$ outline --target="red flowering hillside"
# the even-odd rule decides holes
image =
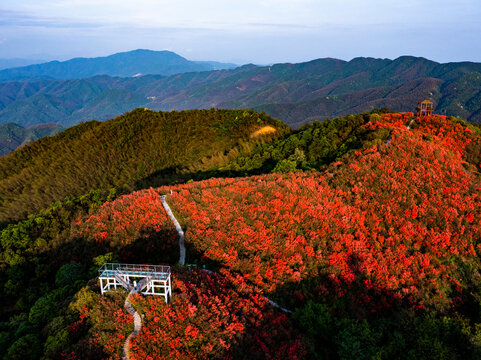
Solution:
[[[145,262],[150,258],[175,261],[178,256],[178,235],[168,216],[164,210],[158,193],[152,189],[135,192],[129,195],[122,196],[114,201],[105,203],[99,210],[84,221],[77,221],[74,226],[75,233],[79,236],[88,238],[97,244],[99,248],[104,247],[111,250],[117,251],[124,260],[130,259],[141,250]]]
[[[472,305],[479,269],[479,255],[481,251],[481,186],[476,168],[479,164],[472,146],[481,140],[469,127],[439,115],[414,119],[412,114],[374,115],[364,127],[368,130],[386,129],[390,137],[382,143],[349,153],[322,173],[304,172],[265,175],[233,179],[214,179],[135,193],[103,207],[101,211],[78,225],[83,234],[103,243],[114,240],[131,242],[142,231],[168,229],[168,236],[160,241],[171,245],[175,234],[157,199],[158,194],[167,194],[167,199],[185,230],[188,249],[188,262],[203,261],[214,270],[224,268],[229,280],[201,272],[179,272],[172,303],[166,306],[160,300],[139,298],[135,301],[145,314],[145,329],[134,343],[135,358],[146,358],[155,354],[173,358],[208,358],[230,356],[229,350],[245,341],[266,352],[259,358],[287,358],[298,345],[293,335],[287,335],[288,327],[280,327],[280,336],[287,336],[290,345],[271,354],[272,347],[264,342],[272,335],[260,329],[260,339],[238,340],[246,327],[260,328],[253,320],[270,313],[274,322],[279,322],[259,296],[259,291],[292,308],[302,306],[310,301],[332,304],[326,319],[341,305],[332,305],[340,301],[358,317],[363,318],[398,305],[421,311],[426,308],[443,313],[461,311],[468,302]],[[327,346],[340,342],[341,331]],[[138,262],[143,262],[143,254],[137,253]],[[475,323],[481,313],[471,318]]]
[[[133,305],[142,315],[143,326],[141,332],[134,340],[131,347],[131,359],[235,359],[241,358],[256,359],[303,359],[306,353],[300,341],[300,336],[295,334],[290,321],[286,316],[273,310],[264,297],[244,280],[242,276],[234,275],[225,269],[218,273],[213,273],[200,270],[175,269],[173,287],[174,295],[168,304],[160,297],[144,297],[136,294],[131,300]],[[121,350],[126,337],[132,329],[132,318],[122,307],[124,293],[112,293],[104,297],[89,291],[83,291],[74,306],[80,310],[80,319],[69,327],[87,324],[89,328],[88,338],[89,348],[79,347],[71,358],[84,358],[99,357],[99,352],[110,359],[121,359]],[[90,296],[93,300],[85,301]]]
[[[164,358],[169,359],[210,359],[214,358],[231,359],[245,358],[298,359],[304,357],[305,351],[301,345],[298,335],[293,335],[292,327],[286,316],[273,311],[266,299],[248,285],[242,277],[235,276],[224,270],[219,274],[202,271],[184,271],[175,272],[174,296],[167,306],[160,298],[136,296],[134,304],[144,315],[144,327],[132,346],[132,360]]]
[[[457,269],[460,261],[475,257],[481,232],[480,218],[480,185],[475,173],[463,159],[464,149],[474,137],[470,130],[439,116],[417,119],[415,131],[406,128],[409,116],[393,114],[367,125],[372,128],[386,127],[392,132],[389,144],[375,146],[346,158],[345,163],[336,164],[327,174],[293,173],[286,175],[272,175],[240,179],[217,179],[176,187],[176,192],[168,198],[181,217],[187,229],[187,241],[202,252],[204,257],[214,260],[243,274],[247,279],[271,292],[288,282],[297,282],[323,274],[347,284],[360,280],[368,287],[379,288],[393,292],[399,297],[408,296],[419,302],[449,302],[448,295],[460,292],[463,287]],[[161,188],[160,193],[171,188]]]

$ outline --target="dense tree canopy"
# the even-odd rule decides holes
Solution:
[[[40,139],[0,159],[0,222],[22,219],[67,196],[79,196],[95,189],[108,189],[114,187],[125,187],[133,189],[177,180],[176,173],[206,170],[224,165],[241,153],[245,153],[256,144],[281,135],[289,130],[286,125],[263,114],[241,110],[198,110],[178,112],[155,112],[144,109],[137,109],[114,119],[104,122],[91,121],[68,129],[53,137]],[[273,126],[277,131],[253,138],[249,135],[265,126]]]

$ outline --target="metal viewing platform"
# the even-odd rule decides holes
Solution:
[[[172,294],[171,289],[171,273],[170,266],[166,265],[127,264],[115,263],[105,263],[99,269],[99,279],[102,296],[105,292],[122,287],[129,291],[139,292],[145,295],[151,295],[164,296],[166,303]]]

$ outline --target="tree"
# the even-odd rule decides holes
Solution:
[[[61,287],[68,285],[72,285],[75,281],[84,279],[86,275],[83,265],[75,262],[63,265],[57,272],[55,282],[56,286]]]
[[[22,337],[13,343],[8,350],[5,359],[14,360],[22,360],[37,359],[41,356],[42,352],[42,346],[41,342],[39,338],[36,334],[29,334]]]
[[[47,295],[38,299],[30,310],[29,316],[29,320],[33,325],[38,327],[42,326],[46,324],[50,321],[56,316],[57,308],[57,304],[54,300],[52,296]]]
[[[292,172],[297,170],[297,165],[296,161],[285,159],[280,161],[279,161],[273,170],[273,172],[283,173]]]

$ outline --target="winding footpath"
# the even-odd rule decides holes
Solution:
[[[130,360],[130,346],[131,340],[137,336],[140,332],[142,325],[141,318],[137,311],[134,309],[129,300],[130,296],[134,293],[138,292],[138,287],[134,287],[130,292],[125,300],[124,304],[124,308],[126,308],[129,313],[133,316],[134,322],[134,329],[132,333],[128,336],[124,344],[123,350],[123,354],[122,359],[125,360]]]
[[[130,358],[129,352],[131,340],[135,338],[140,332],[142,325],[141,318],[137,311],[133,308],[129,300],[131,295],[140,291],[140,282],[136,287],[132,289],[125,300],[124,305],[128,312],[133,316],[134,322],[134,329],[132,333],[128,336],[124,344],[123,351],[123,360],[129,360]],[[161,198],[162,203],[165,210],[174,224],[177,231],[179,235],[179,248],[180,250],[179,265],[184,267],[185,263],[186,252],[184,240],[184,233],[179,223],[175,217],[170,207],[167,203],[165,199],[165,195],[162,195]]]
[[[414,118],[412,119],[411,120],[409,124],[408,123],[407,129],[411,129],[411,127],[415,121],[415,118]]]
[[[130,355],[129,353],[131,340],[139,334],[142,326],[141,318],[137,311],[134,309],[129,300],[130,296],[140,290],[140,284],[136,284],[138,285],[132,289],[125,300],[124,306],[134,319],[134,330],[127,338],[124,344],[122,360],[130,360]],[[185,265],[186,252],[185,243],[185,235],[179,223],[165,199],[166,195],[161,195],[160,197],[164,208],[174,225],[179,235],[179,249],[180,251],[179,262],[180,267]],[[270,305],[286,313],[292,313],[292,311],[284,308],[266,297],[263,297],[268,301]],[[204,271],[211,273],[211,270],[204,269]]]
[[[264,297],[268,302],[270,305],[282,311],[283,312],[288,313],[290,314],[294,312],[281,306],[275,302],[271,300],[266,297]]]
[[[185,263],[186,251],[184,239],[184,233],[179,223],[175,217],[170,207],[166,201],[165,199],[165,195],[161,195],[161,198],[162,204],[165,210],[174,224],[177,231],[179,235],[179,248],[180,250],[179,265],[184,267]]]
[[[184,241],[185,236],[183,231],[179,223],[173,214],[171,209],[165,199],[166,195],[161,195],[162,204],[167,213],[174,224],[177,231],[179,235],[179,240],[180,256],[179,263],[181,266],[185,266],[185,261],[186,251]],[[283,307],[271,300],[266,297],[263,297],[268,301],[270,305],[286,313],[292,313],[292,311]],[[204,269],[204,271],[211,273],[211,270]]]

